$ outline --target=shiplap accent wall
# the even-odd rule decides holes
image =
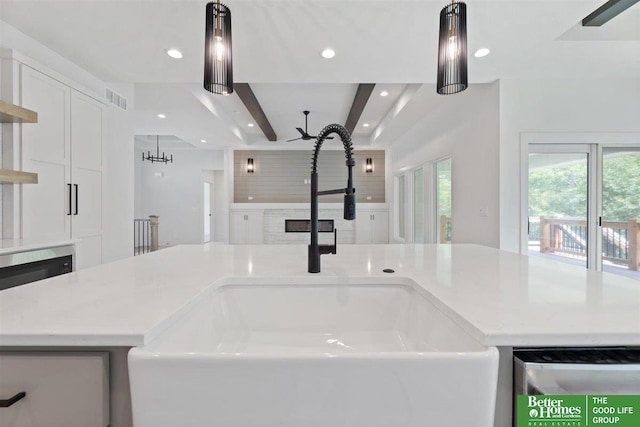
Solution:
[[[310,189],[309,181],[311,167],[312,150],[234,150],[234,203],[291,203],[308,202]],[[353,170],[354,183],[358,203],[385,203],[385,152],[381,150],[362,150],[354,152],[355,166]],[[345,164],[345,156],[342,150],[325,150],[320,153],[318,162],[319,190],[345,188],[347,180],[347,168]],[[343,195],[321,196],[321,202],[343,202]],[[373,159],[374,173],[365,173],[365,164],[368,157]],[[254,159],[254,173],[247,173],[246,166],[248,157]]]

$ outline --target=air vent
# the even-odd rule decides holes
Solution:
[[[127,99],[119,94],[108,88],[106,88],[106,97],[109,102],[122,109],[126,111],[127,109]]]

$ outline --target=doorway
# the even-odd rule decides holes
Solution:
[[[213,186],[211,182],[203,181],[202,194],[203,194],[202,201],[203,213],[202,217],[203,223],[203,243],[207,243],[212,241],[213,229],[213,218],[212,214],[213,208],[213,203],[212,190]]]

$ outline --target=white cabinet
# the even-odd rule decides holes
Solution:
[[[263,236],[264,232],[263,219],[264,216],[262,211],[248,211],[232,211],[230,214],[230,243],[235,244],[259,244],[263,243]]]
[[[384,210],[362,210],[357,212],[356,223],[356,244],[388,244],[388,212]]]
[[[80,240],[76,249],[76,268],[81,269],[100,264],[102,257],[102,124],[103,108],[102,104],[46,75],[23,64],[20,68],[21,105],[39,112],[39,123],[22,125],[22,169],[39,173],[39,181],[37,185],[24,186],[22,196],[22,237],[26,239],[51,240],[72,238]]]
[[[67,427],[72,426],[95,427],[105,427],[109,425],[109,361],[107,352],[0,352],[0,399],[6,400],[22,392],[27,394],[9,407],[0,408],[0,427]]]

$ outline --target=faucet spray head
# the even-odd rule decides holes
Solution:
[[[352,192],[348,192],[344,196],[344,220],[355,220],[356,216],[356,200],[355,189],[352,189]]]

